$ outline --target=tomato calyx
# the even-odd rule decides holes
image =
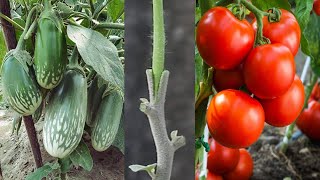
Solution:
[[[229,10],[233,13],[236,18],[242,21],[245,18],[246,14],[246,8],[241,4],[231,4]]]
[[[282,13],[280,9],[274,7],[274,8],[269,9],[268,12],[269,13],[268,16],[268,21],[271,23],[275,22],[279,22],[281,18]]]
[[[204,141],[204,136],[197,138],[195,143],[196,147],[196,149],[199,149],[203,146],[204,147],[206,152],[209,152],[210,148],[209,143]]]

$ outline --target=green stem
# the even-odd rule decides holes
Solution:
[[[211,1],[209,0],[199,0],[200,8],[201,13],[202,15],[206,13],[205,12],[209,10],[212,6]]]
[[[271,14],[263,11],[262,11],[246,0],[241,0],[241,3],[249,10],[255,15],[257,22],[257,31],[255,43],[257,45],[262,44],[266,44],[264,43],[263,30],[263,16],[267,16]]]
[[[21,35],[17,45],[16,49],[19,50],[23,49],[25,42],[25,38],[24,38],[27,33],[32,21],[32,17],[33,13],[37,10],[37,6],[34,6],[30,11],[27,17],[26,24],[23,32],[22,35]]]
[[[24,28],[17,23],[7,16],[3,14],[0,12],[0,17],[4,19],[19,29],[19,30],[24,31]]]
[[[72,54],[70,58],[70,65],[77,66],[79,65],[78,58],[78,51],[76,45],[73,50]]]
[[[49,0],[44,0],[44,6],[45,10],[48,10],[52,8],[51,3],[51,1]]]
[[[25,40],[29,39],[34,31],[36,30],[37,25],[37,21],[36,20],[34,21],[33,22],[27,32],[25,36],[24,37]]]
[[[155,94],[157,94],[161,77],[163,70],[164,72],[164,68],[165,42],[165,34],[164,25],[163,4],[163,0],[153,0],[153,52],[152,63],[152,67],[154,82],[154,88]]]
[[[93,0],[87,0],[88,2],[89,5],[90,3],[90,7],[92,14],[94,11],[94,7]]]
[[[101,23],[97,25],[92,29],[99,29],[103,28],[110,29],[117,29],[124,30],[125,26],[123,23]]]

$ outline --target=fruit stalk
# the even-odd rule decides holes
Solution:
[[[33,120],[31,116],[26,116],[22,119],[24,119],[24,121],[27,132],[31,147],[34,157],[37,169],[38,168],[42,166],[42,160],[40,148],[35,129]],[[13,49],[17,46],[17,42],[15,34],[15,30],[11,24],[1,19],[2,26],[4,34],[6,38],[6,43],[8,51],[9,50]],[[0,0],[0,13],[1,13],[9,17],[10,17],[10,11],[9,0]]]
[[[201,180],[205,180],[207,176],[207,162],[208,152],[204,149],[206,148],[202,148],[203,150],[202,159],[201,170],[199,175],[199,179]],[[204,141],[207,142],[208,142],[209,138],[209,130],[207,125],[205,126],[204,135]]]

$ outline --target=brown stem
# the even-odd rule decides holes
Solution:
[[[0,22],[2,26],[3,31],[5,38],[6,43],[8,50],[14,49],[16,46],[17,42],[15,33],[15,29],[14,29],[13,25],[6,20],[2,18],[0,18]],[[11,17],[10,10],[10,5],[9,0],[0,0],[0,12],[5,15],[9,17]]]
[[[38,142],[37,136],[34,124],[32,117],[33,116],[24,116],[23,120],[26,127],[27,132],[29,139],[31,147],[35,161],[37,169],[43,165],[42,160],[39,143]]]

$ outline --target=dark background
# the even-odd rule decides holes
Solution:
[[[164,0],[165,21],[167,41],[165,66],[170,72],[169,82],[167,94],[166,109],[167,128],[169,135],[172,130],[178,130],[178,134],[186,137],[187,141],[187,145],[175,152],[172,176],[172,180],[190,179],[194,179],[194,8],[195,6],[194,1],[176,0]],[[146,172],[133,173],[127,166],[134,164],[148,165],[156,162],[156,152],[148,120],[144,114],[139,109],[140,102],[138,98],[143,97],[148,98],[147,84],[146,79],[145,70],[151,67],[152,47],[152,0],[127,0],[125,3],[125,37],[126,41],[125,70],[125,141],[126,147],[125,162],[125,179],[134,180],[139,180],[150,179]]]

